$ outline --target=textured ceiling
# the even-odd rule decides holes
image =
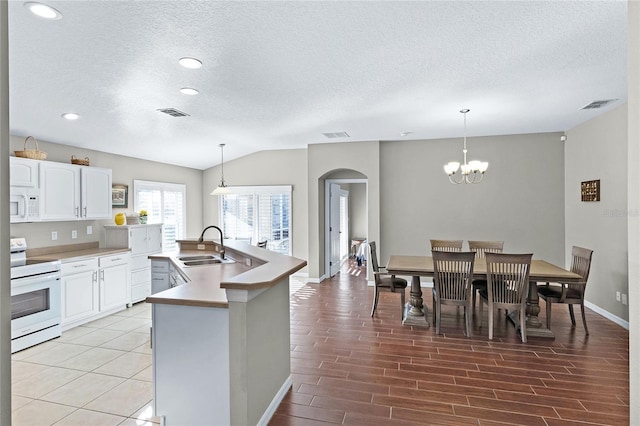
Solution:
[[[429,139],[463,135],[461,108],[469,108],[468,129],[469,136],[558,131],[568,130],[626,101],[626,1],[417,1],[403,2],[329,1],[325,2],[103,1],[44,1],[64,14],[62,20],[46,21],[31,14],[20,1],[9,1],[10,93],[11,134],[22,136],[31,135],[54,142],[202,169],[221,163],[218,143],[226,143],[225,160],[262,150],[300,148],[316,143],[371,140]],[[194,55],[203,61],[202,69],[190,70],[177,65],[178,58]],[[580,110],[591,101],[614,98],[620,100],[598,110]],[[173,118],[156,110],[171,107],[189,113],[190,117]],[[328,139],[320,133],[346,131],[351,138]],[[72,122],[60,118],[63,112],[78,112],[82,118]],[[197,96],[181,95],[180,87],[195,87],[201,92]],[[400,132],[414,132],[404,138]]]

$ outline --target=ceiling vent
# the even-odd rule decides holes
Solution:
[[[336,138],[346,138],[350,137],[348,133],[346,132],[333,132],[331,133],[322,133],[324,136],[331,139]]]
[[[610,103],[617,101],[619,99],[608,99],[606,100],[602,100],[594,101],[587,105],[580,109],[583,109],[581,110],[596,109],[601,108],[605,106]]]
[[[175,117],[181,117],[190,116],[189,114],[185,113],[174,108],[165,108],[163,109],[159,109],[157,110],[161,112],[169,115]]]

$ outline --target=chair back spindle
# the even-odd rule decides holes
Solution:
[[[430,240],[432,253],[434,251],[457,252],[461,252],[462,248],[463,240]]]

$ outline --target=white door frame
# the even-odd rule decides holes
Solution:
[[[329,221],[330,215],[330,188],[331,184],[352,183],[365,183],[365,192],[367,193],[366,200],[368,204],[368,179],[364,178],[345,178],[341,179],[325,179],[325,216],[324,220],[325,224],[325,230],[324,234],[325,242],[325,271],[322,278],[330,278],[331,240],[331,236],[329,231],[330,225]]]

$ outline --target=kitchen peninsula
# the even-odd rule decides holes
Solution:
[[[152,295],[146,299],[153,307],[152,340],[153,356],[154,411],[156,416],[164,417],[165,426],[190,424],[211,425],[245,425],[266,424],[291,385],[290,370],[290,341],[289,276],[305,266],[307,261],[282,255],[241,242],[225,242],[226,259],[218,263],[212,258],[219,259],[220,244],[210,241],[181,240],[179,252],[148,256],[154,265],[162,266],[163,262],[180,274],[186,283]],[[184,259],[210,258],[201,263]]]

